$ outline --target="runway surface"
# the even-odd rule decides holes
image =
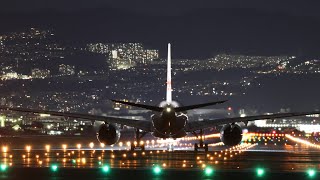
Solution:
[[[97,179],[122,179],[126,178],[159,179],[228,179],[232,178],[243,179],[272,179],[276,178],[304,179],[317,178],[317,173],[320,167],[320,151],[319,147],[305,142],[287,144],[292,136],[266,137],[261,137],[255,136],[239,145],[232,147],[228,147],[223,145],[217,141],[210,144],[209,152],[194,152],[190,145],[194,140],[184,140],[189,142],[178,142],[181,144],[175,144],[174,151],[168,151],[165,146],[159,145],[165,143],[150,140],[145,151],[129,151],[125,142],[118,144],[113,147],[102,147],[93,139],[87,138],[55,138],[55,140],[49,140],[53,137],[4,138],[1,138],[2,150],[0,157],[0,178],[9,179],[84,179],[92,178]],[[44,143],[50,141],[54,142],[51,144]]]

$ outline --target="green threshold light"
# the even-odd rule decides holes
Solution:
[[[6,164],[2,164],[1,163],[0,168],[2,172],[7,170],[8,166]]]
[[[110,167],[108,165],[104,165],[102,168],[102,170],[104,173],[108,173],[110,171]]]
[[[213,168],[209,167],[206,167],[204,170],[205,175],[207,176],[211,176],[214,172]]]
[[[307,172],[308,176],[311,177],[311,178],[316,176],[316,170],[312,169],[308,169]]]
[[[158,166],[154,166],[153,169],[154,174],[160,174],[162,171],[161,167],[157,165]]]
[[[54,165],[56,164],[52,165],[51,166],[51,171],[56,172],[58,169],[58,165]]]
[[[262,168],[257,168],[256,171],[258,177],[261,177],[265,175],[265,170]]]

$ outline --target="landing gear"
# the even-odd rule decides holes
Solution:
[[[140,132],[140,130],[138,129],[135,130],[135,135],[136,143],[131,143],[131,151],[138,150],[144,151],[145,150],[145,146],[143,142],[142,144],[141,141],[140,141],[142,137],[143,137],[148,133],[146,132]]]
[[[191,133],[194,134],[199,140],[199,144],[197,143],[194,144],[194,151],[197,152],[199,150],[205,150],[203,151],[208,152],[208,145],[209,144],[205,143],[204,142],[203,130],[201,129],[199,133],[199,134],[194,131],[194,132]]]

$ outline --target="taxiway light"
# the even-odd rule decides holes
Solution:
[[[262,177],[265,173],[265,170],[262,168],[257,168],[256,171],[258,177]]]
[[[308,176],[312,178],[313,177],[315,177],[316,173],[317,172],[313,169],[309,169],[307,172]]]
[[[162,170],[160,166],[157,165],[153,167],[153,170],[154,174],[160,174]]]
[[[6,164],[2,164],[1,163],[0,168],[2,172],[7,170],[7,165]]]
[[[106,165],[102,167],[102,171],[105,173],[106,173],[110,171],[110,167],[107,165]]]
[[[58,169],[58,165],[51,165],[50,169],[52,170],[50,171],[56,172]]]
[[[213,168],[209,167],[206,167],[204,170],[205,175],[207,176],[211,176],[213,173]]]

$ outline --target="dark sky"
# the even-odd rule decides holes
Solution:
[[[316,1],[286,0],[219,0],[201,1],[175,0],[164,0],[160,1],[148,0],[133,1],[129,0],[44,0],[2,0],[0,8],[1,32],[3,33],[33,26],[40,27],[49,27],[55,30],[56,34],[62,39],[78,41],[99,41],[144,42],[149,46],[165,51],[167,41],[173,42],[174,56],[179,57],[207,57],[220,52],[269,55],[296,55],[319,56],[320,38],[320,12],[318,8],[320,4]]]

